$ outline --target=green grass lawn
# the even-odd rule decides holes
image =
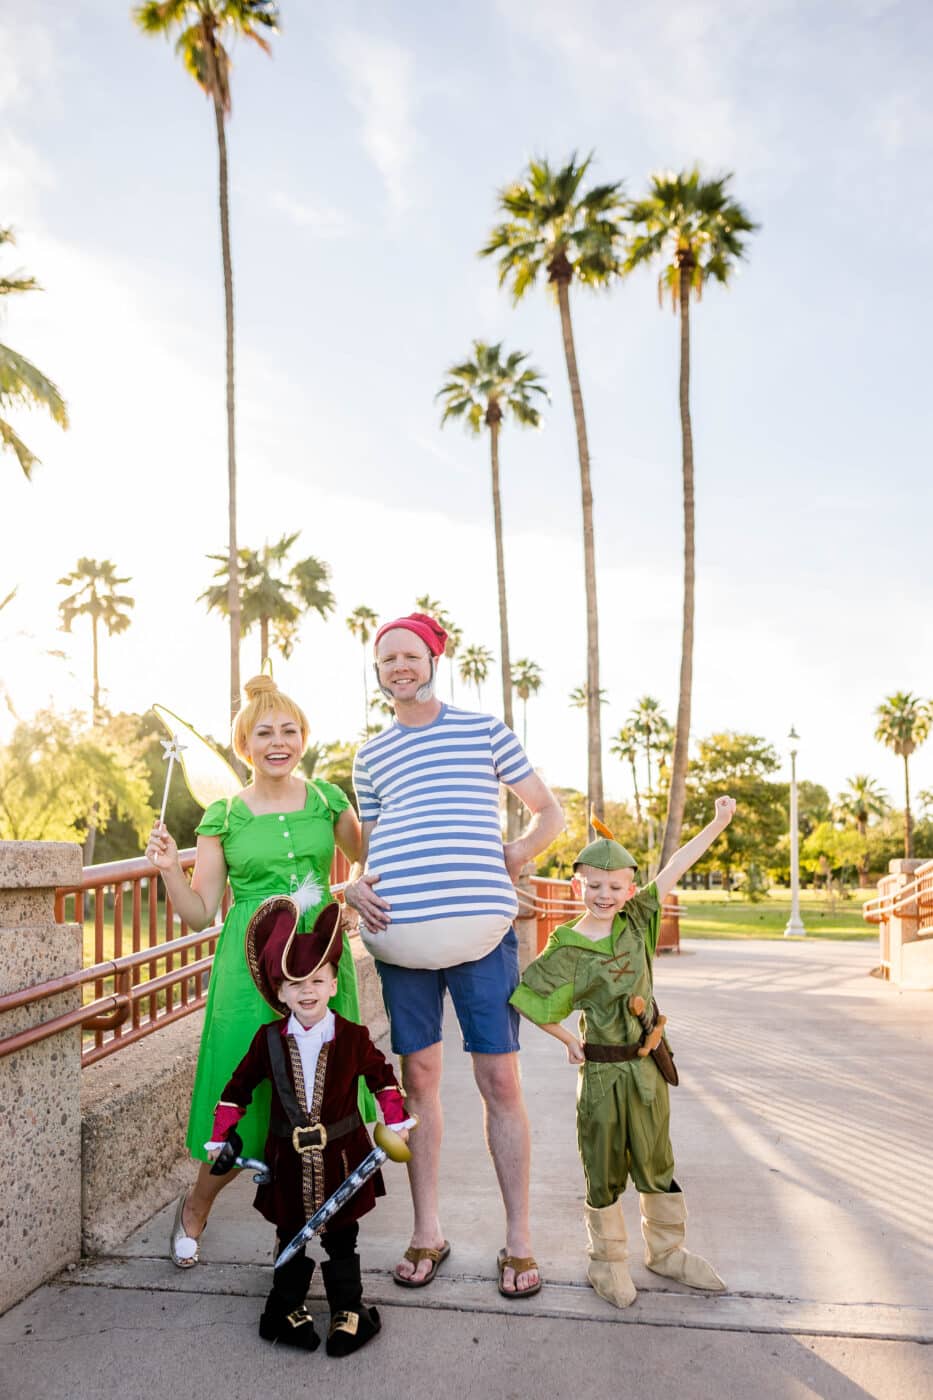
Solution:
[[[688,909],[680,924],[682,938],[732,938],[781,939],[790,913],[789,890],[773,890],[760,902],[754,904],[737,894],[730,896],[720,891],[681,891],[680,896]],[[834,906],[822,891],[803,890],[800,897],[801,917],[808,936],[836,940],[867,939],[877,938],[877,926],[866,923],[862,916],[862,903],[877,892],[872,888],[853,891],[851,899],[841,900],[837,895]]]

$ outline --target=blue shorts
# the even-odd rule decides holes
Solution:
[[[391,1028],[392,1052],[405,1056],[442,1041],[444,991],[450,992],[462,1034],[464,1050],[471,1053],[500,1054],[519,1051],[519,1014],[508,1002],[519,981],[518,942],[514,929],[510,929],[498,946],[481,959],[437,970],[413,969],[375,960]]]

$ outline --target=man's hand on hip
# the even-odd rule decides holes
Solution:
[[[344,897],[348,905],[358,912],[366,929],[371,932],[383,931],[388,928],[391,921],[389,904],[374,892],[373,886],[381,877],[377,874],[368,874],[347,885],[344,891]]]

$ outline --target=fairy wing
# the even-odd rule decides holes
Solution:
[[[242,790],[242,781],[231,766],[212,744],[178,716],[162,705],[154,704],[151,708],[171,735],[179,741],[180,752],[178,757],[188,789],[195,801],[205,809],[217,800],[230,798]]]

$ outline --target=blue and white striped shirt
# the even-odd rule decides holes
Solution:
[[[430,967],[474,960],[497,946],[518,911],[517,899],[504,862],[499,812],[499,784],[517,784],[533,771],[517,737],[497,717],[461,710],[444,704],[437,718],[426,726],[408,727],[395,723],[359,748],[354,763],[354,779],[362,822],[376,822],[369,845],[367,872],[381,876],[376,892],[391,906],[391,926],[385,934],[361,932],[366,945],[377,958],[409,966]]]

